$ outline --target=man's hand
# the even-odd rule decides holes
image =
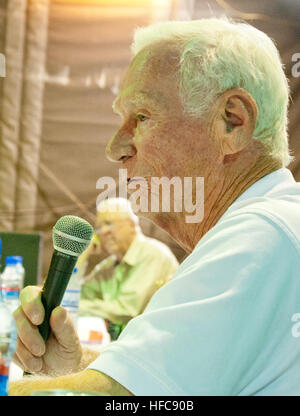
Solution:
[[[53,389],[74,390],[78,391],[102,393],[103,395],[120,396],[127,396],[132,395],[132,393],[116,381],[108,376],[96,370],[86,370],[75,374],[52,378],[46,377],[25,377],[21,380],[15,382],[11,382],[9,386],[9,396],[30,396],[35,391]]]
[[[79,371],[79,368],[82,356],[82,351],[79,339],[71,319],[64,308],[60,307],[55,308],[52,313],[50,319],[50,324],[52,331],[46,344],[39,332],[38,327],[43,321],[45,312],[41,300],[41,288],[34,286],[27,286],[21,291],[20,296],[21,306],[14,313],[18,334],[17,346],[14,358],[15,363],[28,372],[53,376],[57,376]]]

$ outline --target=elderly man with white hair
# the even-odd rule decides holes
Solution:
[[[109,198],[101,201],[97,206],[97,216],[95,230],[96,235],[100,240],[101,250],[108,255],[105,259],[95,266],[91,272],[85,276],[81,291],[81,298],[79,311],[81,316],[95,316],[103,318],[107,323],[112,340],[116,339],[129,321],[131,319],[142,313],[150,299],[157,290],[170,280],[178,267],[178,261],[169,248],[161,242],[153,238],[146,237],[141,230],[138,217],[133,213],[130,202],[123,198]],[[79,273],[84,274],[82,270],[87,263],[89,252],[89,247],[78,260]]]
[[[75,334],[61,307],[53,311],[51,324],[58,343],[44,345],[36,326],[44,319],[38,288],[25,289],[21,295],[22,307],[16,315],[20,341],[15,355],[24,366],[41,374],[49,374],[64,362],[58,347],[65,346],[64,359],[73,362],[73,374],[51,379],[25,380],[11,385],[11,394],[30,394],[31,390],[60,387],[118,395],[300,395],[300,345],[297,328],[300,305],[300,188],[287,168],[290,159],[287,136],[288,85],[276,47],[267,35],[249,25],[220,19],[204,19],[199,21],[162,23],[137,30],[132,48],[134,57],[123,81],[120,93],[113,105],[121,117],[121,126],[107,146],[107,156],[127,169],[129,178],[141,177],[150,183],[152,177],[204,178],[204,216],[200,223],[185,222],[186,211],[142,213],[170,233],[190,254],[180,266],[171,281],[156,292],[142,315],[130,321],[118,340],[107,347],[97,359],[82,352]]]

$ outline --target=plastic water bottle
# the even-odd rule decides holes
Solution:
[[[23,278],[20,274],[17,267],[18,261],[17,256],[7,256],[5,263],[5,268],[1,276],[1,289],[3,302],[7,305],[11,312],[18,308],[20,303],[19,299],[20,291],[23,287]]]
[[[3,301],[1,291],[0,292],[0,396],[7,396],[7,391],[9,371],[13,356],[16,346],[17,332],[14,320],[12,316],[11,312],[7,306]],[[1,254],[2,242],[0,237],[0,258]]]
[[[17,332],[14,320],[11,311],[3,301],[0,294],[0,396],[7,396],[7,391],[9,372],[10,367],[16,347]]]
[[[75,328],[78,329],[78,324],[79,306],[81,287],[80,280],[78,276],[78,271],[77,267],[75,267],[72,274],[66,290],[63,298],[61,304],[68,312],[73,322]]]
[[[17,261],[17,263],[16,268],[18,272],[21,277],[20,278],[22,281],[22,289],[24,285],[25,274],[25,270],[23,264],[23,257],[21,256],[14,256]]]

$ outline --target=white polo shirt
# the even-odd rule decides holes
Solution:
[[[229,208],[214,227],[201,239],[193,251],[179,267],[172,280],[155,293],[143,314],[131,320],[117,341],[110,344],[88,368],[98,370],[113,378],[135,395],[300,395],[300,184],[296,183],[290,171],[283,168],[269,174],[247,189]]]

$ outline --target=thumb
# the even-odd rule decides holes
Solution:
[[[68,350],[75,351],[79,343],[78,335],[72,321],[65,308],[58,306],[52,312],[50,319],[50,325],[52,329],[53,333],[59,344],[63,347]]]

